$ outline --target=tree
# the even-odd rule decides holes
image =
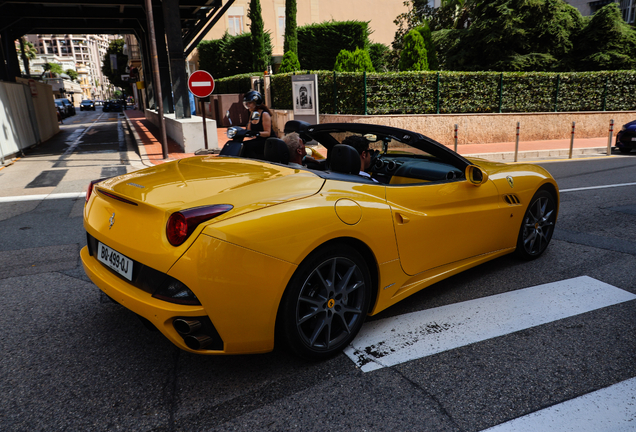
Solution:
[[[429,70],[438,70],[439,67],[437,57],[436,51],[437,51],[432,39],[432,33],[429,26],[428,22],[424,21],[421,25],[414,29],[419,32],[422,37],[424,41],[424,46],[426,50],[427,54],[427,61]]]
[[[427,51],[424,45],[424,40],[420,33],[415,28],[405,35],[404,44],[400,57],[399,68],[400,71],[417,71],[428,70]]]
[[[373,65],[375,72],[388,72],[390,65],[390,55],[391,51],[389,47],[381,43],[374,43],[369,45],[369,55]]]
[[[285,52],[281,65],[279,72],[284,73],[294,72],[300,70],[300,64],[296,55],[292,50],[290,50]]]
[[[624,21],[617,4],[611,3],[598,10],[587,23],[585,27],[577,36],[574,41],[575,47],[570,56],[564,60],[564,69],[592,71],[597,70],[623,70],[636,68],[636,31]]]
[[[268,57],[265,50],[264,31],[264,25],[261,10],[260,0],[250,0],[250,4],[248,12],[248,16],[250,19],[250,25],[253,55],[253,71],[266,71],[268,64]]]
[[[284,50],[285,53],[292,51],[297,59],[298,51],[297,21],[297,4],[296,0],[286,0],[285,21]]]
[[[64,73],[65,73],[69,76],[72,81],[77,81],[78,75],[78,74],[75,70],[71,69],[67,69]]]
[[[56,63],[48,63],[48,62],[43,65],[43,70],[44,70],[40,77],[41,79],[48,72],[50,77],[54,77],[64,72],[61,65]]]
[[[37,56],[38,52],[34,45],[30,42],[25,39],[27,38],[22,37],[21,42],[24,47],[24,53],[28,60],[33,60]],[[16,45],[16,50],[19,56],[23,55],[22,54],[22,50],[20,45]]]
[[[336,59],[334,70],[341,72],[360,72],[364,71],[369,72],[375,72],[369,54],[366,50],[358,48],[353,52],[345,50],[341,50]]]
[[[121,75],[126,74],[127,56],[123,54],[124,39],[116,39],[118,40],[111,41],[105,55],[104,56],[102,68],[102,72],[115,87],[119,87],[125,89],[129,89],[129,83],[121,79]],[[116,67],[111,67],[111,60],[110,58],[111,54],[116,55]]]
[[[444,54],[444,67],[453,70],[508,71],[545,71],[558,69],[562,58],[566,56],[573,48],[573,37],[579,33],[584,24],[583,18],[577,10],[562,0],[494,0],[475,4],[472,13],[472,23],[469,28],[446,31],[446,37],[459,38],[459,41],[437,41],[450,48]]]

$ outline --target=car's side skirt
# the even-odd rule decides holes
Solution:
[[[435,283],[483,263],[504,255],[514,252],[515,247],[500,250],[476,256],[434,268],[410,277],[402,272],[401,276],[405,279],[391,281],[386,278],[382,278],[382,282],[379,289],[378,300],[370,315],[374,315],[409,296]]]

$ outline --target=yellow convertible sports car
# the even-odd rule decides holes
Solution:
[[[236,156],[195,156],[105,180],[92,182],[87,194],[84,218],[88,246],[80,251],[85,270],[93,282],[112,299],[145,319],[182,350],[203,354],[236,354],[269,352],[279,343],[306,358],[324,358],[338,353],[353,340],[368,315],[374,315],[431,284],[492,259],[513,252],[525,260],[539,257],[549,244],[557,217],[559,198],[557,183],[545,169],[535,165],[512,165],[464,158],[422,134],[390,127],[364,124],[308,124],[293,120],[286,125],[286,132],[296,132],[307,141],[313,140],[328,149],[326,160],[311,160],[307,168],[287,166],[288,154],[281,139],[267,139],[262,160],[241,157],[243,144],[238,138],[223,147]],[[360,175],[360,152],[341,142],[350,135],[363,136],[371,145],[371,178]]]

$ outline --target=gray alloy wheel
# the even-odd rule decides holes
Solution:
[[[534,195],[527,209],[523,219],[518,238],[516,252],[518,256],[524,259],[534,259],[541,255],[547,247],[551,239],[554,229],[557,211],[556,202],[552,194],[544,190],[540,190]]]
[[[288,346],[297,354],[306,358],[318,359],[327,358],[339,352],[351,342],[361,328],[368,311],[370,296],[370,278],[367,266],[363,258],[353,249],[345,245],[327,247],[309,256],[301,265],[291,280],[282,303],[282,330]]]

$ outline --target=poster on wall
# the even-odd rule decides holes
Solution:
[[[318,116],[319,112],[317,90],[317,74],[309,75],[292,75],[292,88],[293,106],[294,118],[308,122],[312,124],[318,124]]]

